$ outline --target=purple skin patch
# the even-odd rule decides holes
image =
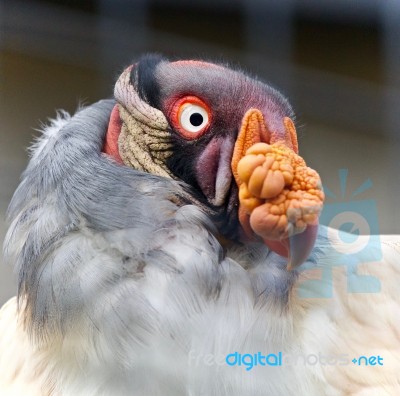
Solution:
[[[211,204],[217,206],[224,204],[232,181],[231,160],[234,144],[234,139],[227,137],[215,137],[210,142],[200,156],[196,166],[196,177],[199,185],[203,193]]]

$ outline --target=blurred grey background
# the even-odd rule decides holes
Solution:
[[[400,233],[400,211],[396,209],[400,192],[400,168],[398,154],[400,147],[400,0],[193,0],[189,1],[169,0],[44,0],[40,1],[0,0],[0,240],[4,239],[6,231],[5,211],[28,159],[26,149],[38,133],[36,129],[59,108],[74,112],[79,103],[89,103],[112,95],[113,84],[120,71],[143,52],[154,51],[170,56],[191,57],[228,61],[262,77],[287,95],[296,109],[300,149],[308,164],[320,172],[324,185],[333,193],[327,203],[375,200],[380,233]],[[15,293],[15,284],[11,269],[0,260],[0,304]],[[347,189],[341,188],[339,169],[348,169]],[[373,186],[355,197],[354,193],[369,178]]]

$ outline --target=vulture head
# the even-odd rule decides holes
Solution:
[[[306,166],[304,160],[297,155],[298,149],[293,110],[288,101],[277,91],[266,84],[242,73],[217,64],[191,60],[169,61],[157,55],[147,55],[125,70],[117,81],[114,92],[117,103],[112,113],[105,144],[104,151],[119,162],[139,170],[182,181],[189,187],[188,200],[205,210],[217,226],[221,240],[241,242],[251,239],[262,239],[266,245],[279,254],[289,258],[288,268],[293,268],[305,261],[316,240],[318,216],[322,206],[323,194],[318,174]]]
[[[117,102],[112,112],[103,151],[120,163],[139,170],[183,182],[188,193],[185,203],[195,204],[207,213],[217,226],[220,240],[225,244],[260,239],[271,249],[281,255],[289,258],[288,268],[294,268],[306,260],[316,240],[318,217],[322,206],[323,194],[318,174],[307,166],[299,155],[293,110],[287,100],[277,91],[268,85],[243,73],[218,64],[191,60],[170,61],[158,55],[147,55],[125,70],[116,82],[114,94]]]

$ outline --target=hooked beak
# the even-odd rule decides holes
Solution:
[[[282,240],[273,240],[263,239],[264,243],[273,251],[284,257],[288,257],[287,270],[294,270],[306,261],[310,254],[314,246],[318,231],[318,224],[309,224],[303,232],[289,237]]]
[[[286,116],[283,120],[283,132],[271,132],[267,129],[262,113],[256,109],[250,109],[245,114],[238,137],[235,144],[231,165],[233,175],[239,188],[239,221],[245,234],[248,239],[253,239],[258,236],[273,251],[280,255],[288,258],[287,270],[293,270],[306,261],[314,246],[318,229],[318,216],[322,207],[323,193],[320,186],[319,176],[314,170],[307,168],[303,159],[297,155],[298,150],[296,130],[291,119]],[[300,174],[306,172],[315,183],[313,191],[317,190],[317,200],[306,191],[301,195],[298,188],[291,190],[293,168],[289,165],[292,157],[296,166],[300,162],[302,166]],[[283,165],[278,161],[285,155],[289,158]],[[273,146],[276,142],[279,146],[275,154]],[[297,211],[301,215],[292,215]],[[301,203],[302,196],[306,197]]]

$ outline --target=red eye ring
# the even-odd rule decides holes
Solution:
[[[172,108],[169,114],[171,122],[173,127],[179,134],[185,138],[192,140],[196,139],[203,135],[209,128],[211,121],[211,112],[209,106],[201,99],[195,96],[186,96],[179,99],[173,103]]]

